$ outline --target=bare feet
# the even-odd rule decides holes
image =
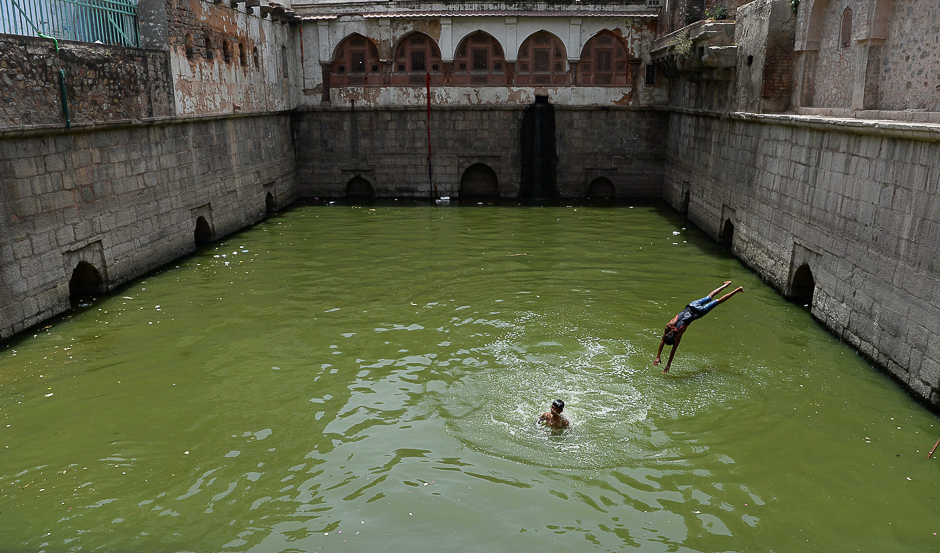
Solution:
[[[669,371],[669,366],[668,366],[663,369],[663,374],[667,374]]]

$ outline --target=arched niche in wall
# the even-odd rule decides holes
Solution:
[[[586,192],[587,199],[594,200],[611,200],[615,198],[616,191],[612,182],[607,177],[597,177],[589,185]]]
[[[82,259],[73,270],[69,282],[69,296],[72,301],[78,301],[104,292],[104,280],[99,270],[90,263]]]
[[[789,290],[788,299],[796,303],[811,307],[815,289],[815,280],[808,263],[804,263],[795,270],[789,286]]]
[[[443,75],[440,49],[436,42],[429,36],[419,32],[408,35],[401,39],[396,47],[392,70],[390,77],[390,84],[394,85],[415,86],[425,86],[428,73],[431,77],[431,84],[438,85],[443,84]]]
[[[476,163],[467,168],[461,177],[459,188],[459,200],[464,201],[497,200],[500,196],[498,178],[494,170],[484,163]]]
[[[358,34],[352,34],[344,39],[337,47],[334,54],[330,79],[330,86],[379,86],[383,84],[378,50],[375,44],[367,38]]]
[[[625,86],[630,82],[629,67],[629,58],[626,47],[621,39],[608,30],[604,30],[593,37],[587,42],[582,50],[578,68],[577,84],[584,86]]]
[[[203,216],[199,216],[196,221],[194,231],[194,239],[196,246],[211,243],[214,239],[214,234],[210,225],[206,218]]]
[[[372,185],[368,180],[361,176],[357,175],[348,181],[345,187],[345,197],[348,199],[361,202],[364,201],[371,201],[374,195],[374,190]]]
[[[809,16],[807,22],[806,38],[804,48],[806,50],[819,50],[821,42],[826,12],[830,0],[814,0],[810,8]]]
[[[546,31],[540,31],[528,37],[522,44],[519,51],[515,68],[514,84],[537,86],[562,85],[568,84],[568,76],[565,47],[561,40],[553,34]]]
[[[463,39],[457,47],[454,60],[453,73],[453,85],[507,85],[507,77],[505,57],[502,47],[494,37],[482,31],[476,31]]]

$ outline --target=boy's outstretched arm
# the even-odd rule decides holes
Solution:
[[[664,341],[661,337],[661,342],[660,342],[658,351],[653,363],[654,366],[658,366],[660,364],[661,360],[661,353],[663,349],[664,345]]]

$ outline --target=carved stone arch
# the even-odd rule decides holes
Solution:
[[[349,86],[382,86],[382,65],[380,60],[378,43],[374,40],[358,33],[352,33],[339,42],[333,52],[331,67],[330,85],[334,87]]]
[[[514,84],[539,86],[568,84],[567,53],[564,42],[556,35],[544,29],[530,35],[521,43],[517,58]]]
[[[211,203],[209,203],[191,210],[191,219],[193,222],[193,237],[195,246],[213,242],[216,238],[215,233]]]
[[[65,273],[68,277],[69,298],[74,299],[79,299],[87,296],[106,293],[110,288],[106,262],[101,241],[96,241],[79,248],[65,252],[64,257]]]
[[[430,73],[432,85],[443,85],[443,66],[440,47],[432,37],[420,31],[416,31],[404,35],[395,45],[390,78],[390,84],[394,85],[417,86],[424,86],[426,82],[426,75]]]
[[[477,30],[466,35],[459,41],[454,54],[453,75],[453,85],[507,85],[507,67],[504,49],[498,40],[490,34],[481,30]]]
[[[630,83],[630,65],[631,53],[626,43],[612,31],[605,29],[598,32],[587,41],[582,49],[578,67],[577,84],[583,86],[624,86]]]
[[[461,177],[459,187],[459,198],[462,200],[491,200],[500,198],[499,182],[497,174],[487,163],[482,162],[478,162],[471,165],[465,169]]]

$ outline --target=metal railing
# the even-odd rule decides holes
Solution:
[[[0,0],[0,33],[34,36],[40,35],[54,38],[84,42],[138,47],[140,43],[137,16],[137,0]]]

